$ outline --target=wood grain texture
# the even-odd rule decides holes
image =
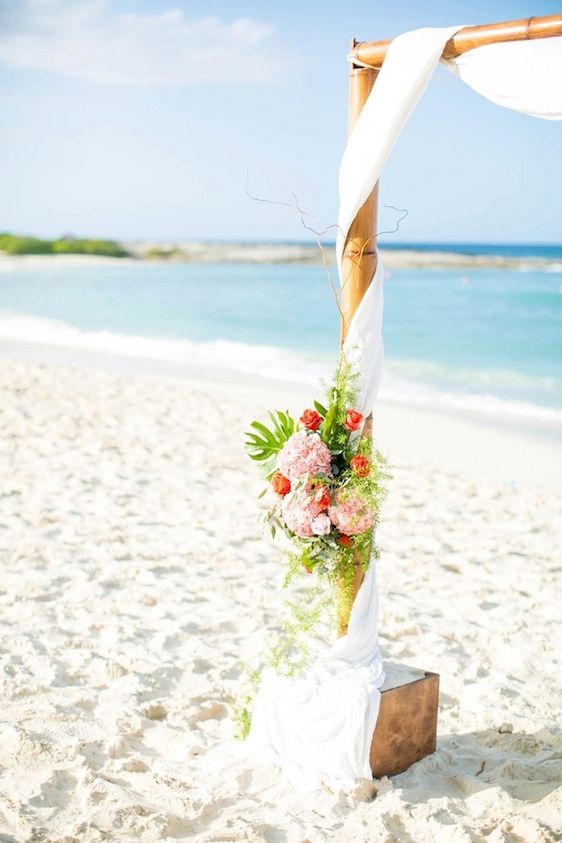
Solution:
[[[562,13],[548,16],[534,17],[490,24],[466,27],[457,32],[446,44],[442,56],[447,59],[455,58],[472,49],[490,44],[553,37],[562,34]],[[359,42],[353,48],[350,55],[350,59],[373,68],[381,68],[391,40],[384,40],[375,42]]]
[[[439,675],[426,671],[424,677],[400,686],[382,691],[379,713],[371,745],[370,764],[374,778],[395,775],[406,770],[413,764],[435,751],[436,745],[439,686]]]

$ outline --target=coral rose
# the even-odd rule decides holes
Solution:
[[[363,420],[363,415],[359,412],[353,409],[348,409],[346,413],[346,417],[343,424],[346,429],[352,432],[358,430]]]
[[[352,471],[357,477],[362,478],[366,478],[370,473],[371,469],[371,465],[369,460],[365,456],[361,455],[356,455],[351,459],[350,464]]]
[[[340,535],[339,535],[337,539],[337,543],[341,546],[345,547],[349,547],[352,545],[353,541],[351,537],[347,535],[342,534]]]
[[[330,451],[317,433],[308,433],[303,430],[291,435],[284,445],[278,456],[278,470],[291,481],[308,475],[324,474],[332,476]]]
[[[291,489],[291,485],[290,480],[286,477],[280,472],[276,471],[273,475],[271,479],[271,483],[274,491],[280,496],[284,496],[289,493]]]
[[[331,504],[331,498],[328,488],[322,487],[315,493],[314,497],[314,501],[317,505],[320,510],[326,510]]]
[[[329,508],[329,515],[334,526],[342,533],[349,536],[358,534],[364,532],[372,526],[374,521],[374,513],[364,502],[358,494],[350,490],[344,488],[337,491],[334,497],[334,505]]]
[[[306,409],[300,419],[300,422],[308,429],[314,431],[318,430],[323,420],[322,416],[314,409]]]

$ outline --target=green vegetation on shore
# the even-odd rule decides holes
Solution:
[[[145,259],[156,260],[164,260],[184,257],[184,253],[180,248],[174,247],[165,247],[153,246],[148,249],[144,255]]]
[[[71,254],[99,255],[118,258],[128,257],[129,253],[115,241],[100,239],[77,239],[70,237],[66,237],[53,240],[46,240],[28,236],[16,235],[0,231],[0,251],[12,256],[21,255]]]

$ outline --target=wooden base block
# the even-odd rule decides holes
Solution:
[[[439,690],[439,676],[435,673],[409,668],[399,665],[385,664],[386,679],[381,691],[381,700],[378,718],[371,745],[370,758],[371,769],[374,777],[391,776],[403,772],[413,764],[436,750],[437,717]]]

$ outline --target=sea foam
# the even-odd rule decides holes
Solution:
[[[165,361],[180,365],[188,375],[200,369],[218,370],[257,376],[268,380],[306,384],[316,388],[321,378],[329,378],[336,356],[307,354],[271,345],[243,343],[220,339],[205,342],[115,333],[107,331],[84,331],[64,322],[31,315],[0,311],[0,341],[33,344],[142,360]],[[489,418],[499,418],[562,425],[562,410],[523,400],[501,397],[490,391],[494,384],[494,372],[478,372],[472,389],[453,389],[422,381],[426,379],[438,380],[442,373],[423,361],[400,361],[388,358],[380,393],[381,400],[458,412],[467,412]],[[524,379],[529,387],[529,375],[501,372],[503,378]],[[469,377],[466,372],[465,382],[468,387]]]

